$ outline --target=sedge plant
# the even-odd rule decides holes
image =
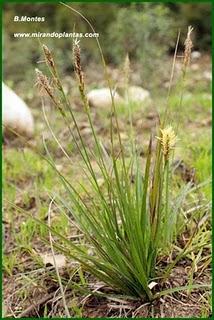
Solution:
[[[173,154],[178,138],[169,121],[168,105],[163,118],[159,122],[156,135],[149,138],[145,167],[136,148],[131,147],[131,154],[128,159],[122,142],[113,93],[110,86],[112,101],[109,136],[111,143],[111,149],[108,153],[98,137],[93,121],[85,87],[84,76],[81,64],[81,55],[79,42],[75,40],[73,44],[73,50],[74,68],[78,84],[84,112],[88,120],[94,145],[94,149],[88,147],[81,132],[75,113],[69,100],[66,95],[52,54],[47,46],[43,45],[44,57],[50,73],[49,78],[36,68],[37,84],[49,97],[64,119],[76,148],[83,162],[82,171],[86,183],[79,183],[78,188],[57,169],[46,145],[50,163],[55,169],[69,196],[69,202],[55,195],[57,201],[61,203],[77,228],[85,235],[85,242],[74,243],[50,228],[60,241],[53,241],[54,247],[62,253],[80,263],[83,268],[96,277],[125,295],[140,297],[147,297],[150,301],[159,296],[159,293],[155,293],[154,282],[168,277],[172,268],[193,246],[191,237],[186,247],[180,251],[175,261],[164,270],[160,270],[158,266],[158,260],[161,254],[171,250],[178,237],[177,221],[182,209],[182,204],[187,194],[191,192],[192,185],[188,184],[180,190],[176,196],[172,195],[171,188],[171,163]],[[183,77],[189,61],[192,43],[190,36],[193,29],[189,29],[185,45]],[[69,156],[51,130],[53,137],[59,145],[66,156],[72,162]],[[92,163],[96,161],[99,171],[99,179]],[[102,186],[100,182],[100,175],[102,179]],[[86,196],[89,201],[84,201]]]

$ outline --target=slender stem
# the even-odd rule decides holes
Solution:
[[[169,203],[169,160],[166,160],[165,167],[165,176],[166,174],[165,183],[165,205],[166,219],[168,220]]]

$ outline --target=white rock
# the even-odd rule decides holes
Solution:
[[[34,130],[34,122],[33,117],[30,110],[26,104],[16,93],[3,83],[2,86],[3,99],[2,104],[2,109],[3,131],[6,132],[10,132],[10,128],[11,129],[21,135],[25,135],[30,138],[33,134]]]
[[[194,71],[196,71],[200,69],[199,64],[195,63],[194,63],[190,65],[190,68]]]
[[[110,108],[112,104],[112,102],[110,90],[109,88],[104,88],[100,89],[95,89],[90,91],[87,95],[88,100],[90,105],[96,108]],[[120,96],[116,91],[113,91],[114,101],[115,104],[121,103],[123,100]]]
[[[212,72],[208,71],[204,71],[203,73],[203,77],[207,80],[212,81]]]
[[[194,59],[199,59],[201,57],[201,53],[198,51],[193,51],[191,54],[191,58]]]
[[[127,91],[128,94],[128,98],[130,101],[138,103],[139,102],[143,102],[147,100],[150,100],[150,93],[149,91],[142,88],[138,86],[130,86]]]
[[[41,257],[44,264],[47,265],[49,264],[55,266],[55,264],[57,268],[60,268],[65,267],[66,263],[66,259],[64,255],[60,254],[58,254],[54,255],[54,258],[52,254],[46,253],[44,254],[40,254],[40,258]]]

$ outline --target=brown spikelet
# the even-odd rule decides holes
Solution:
[[[44,45],[42,46],[46,60],[46,62],[50,67],[55,69],[55,65],[53,57],[49,49],[46,45]]]
[[[129,83],[130,71],[131,73],[130,64],[129,55],[127,54],[125,59],[124,66],[123,71],[124,69],[124,74],[125,82],[128,83]]]
[[[191,54],[191,52],[193,45],[191,38],[191,34],[193,30],[194,29],[190,26],[189,25],[186,39],[184,43],[185,48],[184,53],[184,57],[183,64],[184,70],[186,69],[190,62]]]
[[[80,94],[85,108],[88,109],[89,109],[89,105],[87,97],[85,91],[84,75],[82,70],[81,63],[81,52],[79,44],[79,40],[75,39],[73,43],[73,51],[74,67],[77,78],[78,79],[79,87]]]
[[[54,91],[52,85],[51,87],[50,82],[49,80],[39,69],[35,69],[35,70],[37,77],[36,85],[37,85],[41,93],[43,91],[51,98],[55,105],[58,105],[58,101],[56,99],[54,95]]]
[[[84,77],[81,65],[81,57],[80,52],[81,54],[79,43],[79,41],[75,39],[73,46],[73,50],[74,64],[75,72],[78,79],[81,91],[84,91]]]
[[[47,46],[45,45],[42,46],[44,52],[46,64],[50,67],[53,78],[54,84],[59,88],[57,89],[61,89],[61,85],[59,80],[57,74],[56,68],[53,56],[51,52]]]

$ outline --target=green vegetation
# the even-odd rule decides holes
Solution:
[[[156,85],[161,85],[161,79],[168,78],[167,59],[166,53],[174,48],[174,42],[178,28],[184,29],[189,25],[194,25],[195,49],[204,50],[210,50],[211,44],[211,3],[177,4],[140,3],[112,4],[101,4],[95,3],[91,4],[73,3],[74,8],[87,16],[100,36],[99,38],[107,63],[118,66],[128,52],[133,65],[138,62],[136,69],[140,70],[139,83],[148,88],[152,88]],[[13,32],[26,32],[26,23],[18,23],[13,21],[14,16],[22,16],[24,11],[28,16],[34,16],[39,12],[41,16],[47,17],[42,26],[42,32],[73,32],[74,25],[77,32],[90,32],[88,25],[75,14],[68,14],[68,9],[60,4],[25,4],[21,5],[5,3],[4,24],[5,53],[4,58],[4,77],[12,81],[12,85],[19,84],[21,89],[29,89],[33,86],[34,76],[34,69],[42,58],[42,54],[38,50],[39,43],[38,39],[13,39]],[[57,47],[55,53],[61,73],[72,73],[71,60],[72,41],[68,38],[59,39],[49,38],[44,42],[50,47]],[[99,63],[99,56],[94,39],[83,39],[81,44],[85,53],[83,57],[83,66],[90,62]],[[41,30],[37,23],[27,23],[27,32],[33,32]],[[20,52],[17,57],[13,60],[13,52]],[[156,76],[156,69],[160,70],[161,78]],[[26,82],[22,83],[25,78]]]
[[[208,317],[211,312],[210,274],[211,250],[211,225],[210,221],[211,193],[211,172],[210,83],[202,73],[210,68],[210,61],[198,60],[198,70],[189,69],[185,83],[182,106],[180,102],[180,76],[182,72],[182,61],[178,59],[167,108],[166,98],[167,88],[165,75],[161,76],[161,69],[157,64],[159,79],[150,84],[152,100],[145,103],[123,103],[115,107],[113,98],[111,110],[89,108],[86,97],[88,90],[97,86],[94,70],[87,69],[87,74],[83,81],[82,74],[86,62],[93,60],[94,46],[87,48],[86,42],[81,43],[83,67],[80,62],[80,47],[74,42],[74,63],[71,67],[72,58],[71,43],[64,54],[50,41],[54,54],[44,45],[45,57],[40,56],[33,43],[25,53],[29,58],[45,60],[49,71],[43,63],[37,72],[37,83],[50,95],[44,85],[44,78],[48,81],[57,103],[43,97],[41,104],[36,87],[32,86],[22,94],[33,106],[33,112],[37,125],[35,137],[28,142],[18,138],[4,146],[3,174],[4,178],[4,232],[5,236],[3,264],[5,275],[5,304],[4,311],[6,316],[61,317],[154,317],[171,316],[185,317],[190,314],[199,317]],[[117,11],[110,4],[105,16],[106,38],[112,25],[123,24],[128,9],[125,4]],[[117,45],[109,54],[104,44],[104,53],[121,67],[123,58],[118,59],[126,29],[111,35]],[[166,56],[167,46],[160,47],[161,35],[159,40],[153,39],[150,45],[154,47],[151,66],[156,54],[167,63],[166,70],[170,69],[172,59]],[[10,79],[13,84],[17,83],[20,92],[27,82],[34,70],[30,67],[23,71],[23,75],[17,73]],[[148,5],[149,14],[160,14],[158,25],[167,33],[168,19],[165,28],[160,22],[167,12],[171,18],[169,7]],[[50,18],[62,25],[68,23],[67,12],[63,6]],[[66,257],[66,263],[60,268],[55,260],[47,264],[43,259],[46,254],[57,257],[61,254]],[[139,19],[148,17],[138,13],[139,5],[132,5],[129,19],[137,24]],[[13,62],[10,67],[6,64],[5,75],[14,74]],[[142,63],[139,50],[131,59]],[[73,68],[77,77],[76,86],[71,76]],[[97,26],[103,27],[103,21],[100,14]],[[22,52],[21,41],[13,45]],[[177,308],[181,299],[182,306],[187,305],[187,310]],[[164,308],[166,303],[170,305],[169,315]],[[135,41],[145,41],[137,33]],[[87,15],[93,22],[93,9]],[[148,22],[148,34],[154,33]],[[194,305],[194,310],[190,311],[188,305]],[[132,82],[132,73],[126,83]],[[79,22],[83,28],[87,28],[85,24]],[[147,59],[149,65],[149,51],[147,51]],[[56,69],[56,62],[59,70],[60,78]],[[165,109],[170,111],[166,118]],[[41,10],[45,10],[43,5],[39,4]],[[170,32],[166,44],[170,42]],[[79,86],[80,96],[76,95]],[[66,54],[66,63],[62,62]],[[161,120],[158,124],[158,114]]]

